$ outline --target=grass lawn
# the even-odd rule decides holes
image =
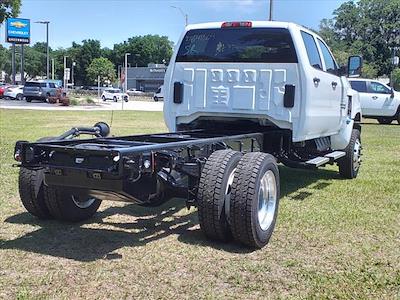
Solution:
[[[15,140],[34,140],[40,137],[57,135],[75,125],[90,125],[102,119],[110,124],[111,112],[73,112],[0,110],[0,185],[0,299],[106,299],[139,298],[176,299],[223,298],[260,299],[271,298],[400,299],[400,125],[381,126],[371,122],[364,125],[362,135],[364,148],[363,165],[357,180],[341,180],[334,165],[315,172],[281,167],[282,197],[277,227],[269,245],[262,250],[253,252],[234,244],[213,243],[206,240],[199,229],[196,210],[186,210],[183,201],[174,200],[158,208],[142,208],[131,204],[104,202],[95,217],[87,222],[76,224],[67,224],[54,221],[40,221],[25,212],[20,202],[17,189],[17,169],[11,167]],[[127,112],[114,112],[112,131],[115,135],[166,131],[161,113]]]

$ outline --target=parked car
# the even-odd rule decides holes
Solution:
[[[365,79],[350,79],[350,83],[353,89],[359,92],[363,117],[373,119],[377,119],[380,124],[389,124],[396,120],[400,125],[400,92],[395,91],[391,88],[375,80]]]
[[[123,100],[127,103],[129,99],[129,95],[125,93],[123,93],[120,89],[114,88],[108,88],[104,90],[101,97],[103,101],[110,100],[114,100],[112,101],[116,102],[119,100]]]
[[[1,84],[0,87],[0,98],[3,98],[4,97],[4,93],[6,89],[7,89],[9,85],[5,84]]]
[[[136,89],[137,88],[132,88],[127,90],[127,94],[130,96],[140,96],[144,94],[144,92]]]
[[[4,98],[7,99],[22,100],[24,99],[23,90],[23,86],[21,85],[12,85],[14,86],[9,86],[5,89],[4,94]]]
[[[47,102],[49,102],[51,97],[56,97],[59,92],[58,90],[62,88],[55,83],[56,82],[50,81],[29,81],[31,82],[26,82],[24,87],[23,90],[23,94],[27,102],[31,102],[33,100],[41,100]]]
[[[163,86],[160,86],[154,94],[153,98],[155,102],[159,102],[157,101],[162,100],[164,99]]]

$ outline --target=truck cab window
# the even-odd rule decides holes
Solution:
[[[321,49],[322,55],[324,59],[325,64],[327,72],[332,74],[337,75],[337,67],[336,63],[329,50],[327,46],[319,39],[318,38],[318,42]]]
[[[310,64],[314,67],[322,70],[322,64],[318,49],[314,38],[312,35],[302,31],[301,33],[308,57]]]

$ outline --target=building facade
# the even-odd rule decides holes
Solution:
[[[150,64],[146,67],[129,67],[127,70],[127,85],[128,89],[134,89],[146,92],[154,92],[164,83],[164,79],[167,68],[164,64]]]

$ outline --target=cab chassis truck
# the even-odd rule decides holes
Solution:
[[[57,137],[43,138],[36,142],[18,141],[15,146],[14,157],[20,167],[19,188],[22,203],[30,213],[40,218],[53,218],[64,221],[75,222],[86,220],[96,212],[103,200],[132,202],[144,206],[158,206],[175,197],[185,199],[187,207],[197,206],[200,226],[207,238],[222,241],[234,240],[251,248],[261,248],[268,243],[276,223],[280,194],[280,182],[278,162],[290,167],[315,169],[330,164],[338,164],[340,174],[346,178],[356,178],[361,163],[360,110],[358,93],[350,88],[346,76],[359,77],[362,61],[360,56],[350,57],[347,67],[338,67],[329,49],[321,38],[314,33],[296,24],[277,22],[223,22],[187,26],[174,53],[165,77],[164,117],[170,133],[109,137],[110,127],[101,121],[92,127],[76,127]],[[92,136],[86,139],[76,138],[84,134]]]

